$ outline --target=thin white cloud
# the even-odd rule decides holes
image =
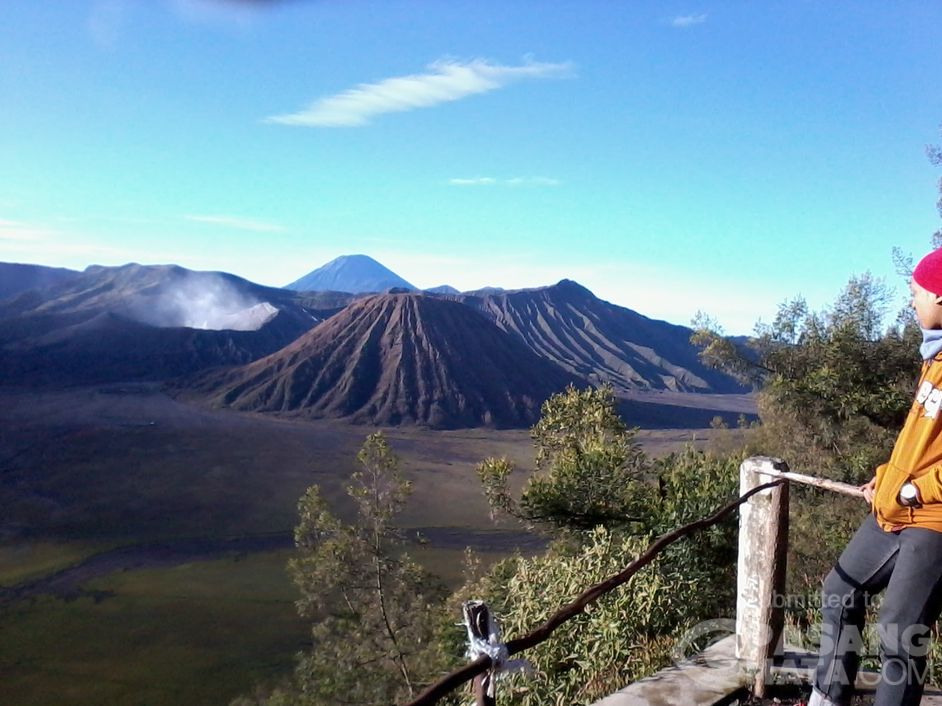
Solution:
[[[448,184],[456,186],[489,186],[497,184],[497,180],[491,177],[476,177],[474,178],[457,178],[449,179]]]
[[[82,269],[92,262],[118,264],[133,260],[172,261],[177,253],[169,251],[153,251],[126,245],[114,246],[99,242],[84,232],[49,227],[44,224],[0,219],[0,261],[38,262],[50,265]]]
[[[0,241],[24,241],[33,242],[42,240],[50,235],[51,231],[44,227],[20,221],[0,219]]]
[[[670,22],[671,25],[676,28],[686,28],[705,23],[707,19],[708,15],[704,12],[703,14],[676,16]]]
[[[498,179],[491,177],[459,178],[453,178],[448,180],[448,185],[465,187],[470,186],[494,186],[521,187],[551,187],[558,186],[562,183],[557,179],[546,177],[539,176],[535,177],[517,177],[506,179]]]
[[[256,232],[283,232],[287,229],[280,225],[262,221],[235,216],[225,215],[203,215],[189,214],[184,216],[186,220],[231,228]]]
[[[428,73],[389,78],[372,84],[362,84],[337,94],[319,99],[300,112],[266,117],[266,122],[305,127],[346,127],[367,125],[373,117],[381,114],[425,108],[502,88],[515,81],[527,79],[562,78],[572,76],[573,68],[572,62],[556,63],[544,63],[528,61],[518,66],[507,66],[480,59],[467,62],[444,60],[428,65]]]

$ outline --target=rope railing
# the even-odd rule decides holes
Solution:
[[[719,523],[738,507],[757,494],[785,484],[791,479],[784,475],[776,480],[755,486],[709,516],[685,525],[661,536],[622,571],[586,589],[572,602],[558,611],[541,625],[529,633],[506,643],[506,651],[509,657],[546,641],[555,630],[566,622],[584,612],[586,608],[604,595],[623,585],[635,574],[656,558],[659,553],[678,540]],[[428,706],[436,703],[447,694],[488,671],[494,666],[490,656],[482,655],[470,663],[452,672],[430,686],[416,698],[403,706]]]

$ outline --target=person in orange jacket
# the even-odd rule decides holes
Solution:
[[[924,336],[921,351],[923,364],[915,398],[888,462],[878,467],[874,478],[860,488],[872,509],[825,580],[823,589],[821,646],[809,706],[846,706],[851,703],[859,662],[866,605],[873,595],[886,590],[879,616],[881,674],[873,706],[914,706],[920,702],[924,687],[931,626],[939,616],[942,605],[942,248],[926,255],[914,269],[911,282],[912,306]]]

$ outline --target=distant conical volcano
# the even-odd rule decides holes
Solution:
[[[500,330],[487,317],[460,303],[420,294],[382,294],[357,301],[279,352],[242,367],[209,373],[197,382],[197,388],[219,404],[245,410],[295,413],[316,417],[345,417],[356,421],[383,424],[418,423],[440,428],[487,426],[516,427],[532,425],[538,417],[542,402],[574,380],[557,366],[538,357],[514,337]]]
[[[356,293],[374,293],[385,292],[394,288],[413,290],[417,288],[369,256],[359,254],[342,256],[337,258],[297,280],[285,286],[285,289],[300,291],[330,291]]]

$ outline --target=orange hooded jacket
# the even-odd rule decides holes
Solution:
[[[876,473],[877,478],[873,506],[874,515],[882,528],[888,531],[914,526],[942,532],[942,353],[934,359],[924,362],[915,399],[888,462],[878,467]],[[921,508],[903,507],[898,501],[899,488],[909,480],[917,487]]]

